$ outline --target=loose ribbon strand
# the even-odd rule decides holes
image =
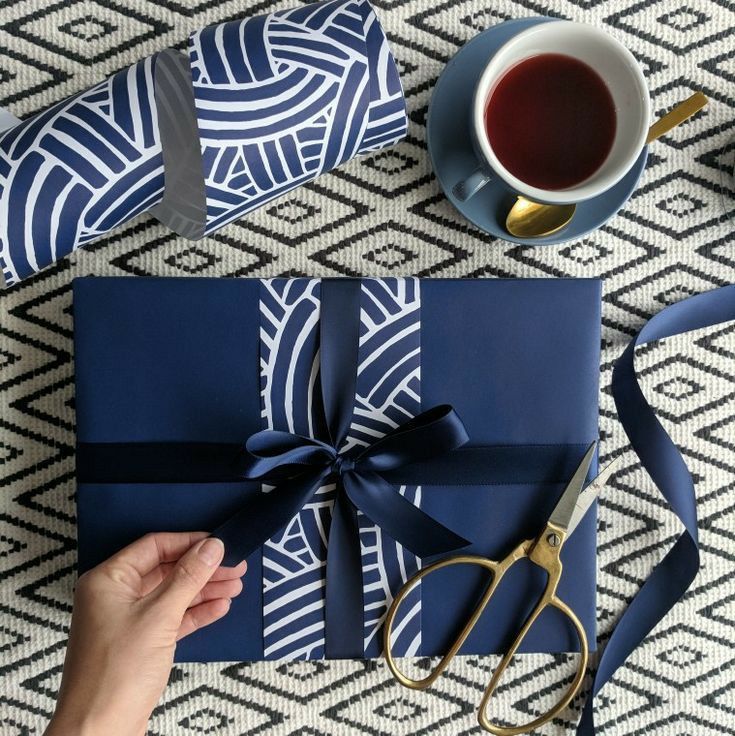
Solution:
[[[593,710],[594,697],[639,644],[684,594],[696,576],[700,566],[697,523],[696,498],[693,481],[680,452],[658,420],[640,388],[634,366],[635,348],[654,341],[735,320],[735,284],[697,295],[667,307],[649,321],[629,344],[613,369],[612,390],[621,423],[641,462],[685,527],[685,531],[647,579],[619,620],[603,652],[593,682],[591,694],[585,705],[577,732],[578,736],[593,736],[595,732]]]

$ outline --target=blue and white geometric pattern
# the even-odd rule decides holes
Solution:
[[[367,445],[420,412],[420,299],[418,279],[363,280],[361,300],[361,321],[355,412],[345,448]],[[283,531],[266,543],[263,554],[264,654],[270,659],[312,659],[324,657],[324,603],[327,539],[336,485],[324,485]],[[261,281],[261,330],[260,351],[263,427],[314,436],[317,420],[313,392],[318,383],[319,358],[318,345],[320,281],[308,279],[277,279]],[[420,568],[418,560],[359,513],[365,610],[364,631],[366,655],[376,657],[382,653],[381,628],[393,592]],[[404,654],[418,654],[420,646],[420,588],[416,587],[395,625],[395,650]],[[401,487],[400,492],[420,505],[420,487]]]
[[[421,412],[420,299],[419,280],[414,278],[390,278],[386,279],[362,279],[361,330],[358,354],[358,372],[354,415],[345,447],[366,446]],[[358,512],[361,539],[365,613],[365,651],[368,656],[379,657],[382,653],[382,626],[393,593],[420,568],[420,560],[384,533],[365,516]],[[421,604],[420,585],[416,585],[400,610],[393,629],[394,652],[407,656],[419,654],[421,644]],[[421,503],[421,486],[401,486],[399,491],[417,505]]]
[[[10,285],[43,268],[153,206],[161,199],[164,187],[164,171],[154,94],[155,55],[126,69],[99,84],[0,134],[0,264],[6,284]]]
[[[206,187],[207,234],[269,200],[308,181],[355,156],[394,144],[405,136],[407,123],[404,100],[397,70],[378,20],[367,0],[334,0],[211,27],[190,36],[190,57]]]
[[[326,545],[335,485],[321,487],[282,532],[265,544],[263,550],[263,606],[264,654],[265,658],[320,658],[324,656],[324,608]],[[319,281],[306,279],[275,279],[261,281],[260,318],[260,365],[263,427],[314,436],[313,398],[318,366]]]
[[[185,82],[174,99],[155,97],[156,54],[0,134],[0,264],[6,285],[12,285],[161,202],[164,189],[164,147],[175,152],[186,146],[200,148],[206,204],[199,232],[211,232],[355,156],[394,144],[406,135],[407,119],[400,79],[385,36],[368,0],[329,0],[290,10],[217,25],[192,34],[188,49],[194,90]],[[162,142],[156,104],[174,108],[174,121],[193,107],[197,117],[200,141],[173,132]]]

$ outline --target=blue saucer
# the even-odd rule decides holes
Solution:
[[[452,193],[452,187],[476,168],[479,164],[470,139],[470,117],[475,83],[487,62],[499,47],[519,32],[539,23],[550,22],[552,18],[531,18],[507,21],[486,30],[464,45],[449,63],[437,81],[430,103],[427,121],[427,139],[434,172],[447,198],[466,219],[485,232],[504,240],[526,245],[555,244],[577,239],[598,228],[618,212],[635,189],[647,160],[647,147],[643,151],[631,169],[618,184],[599,196],[579,204],[574,217],[566,228],[548,237],[529,239],[519,239],[506,232],[504,224],[507,213],[516,198],[499,179],[493,180],[466,202],[459,201]]]

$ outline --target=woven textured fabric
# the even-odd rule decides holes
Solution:
[[[599,522],[598,618],[601,647],[627,601],[680,532],[671,514],[625,442],[608,388],[613,360],[644,321],[664,306],[692,294],[735,281],[735,202],[732,169],[735,158],[735,5],[729,0],[381,0],[376,6],[401,69],[411,121],[408,140],[392,149],[352,162],[197,243],[180,240],[147,215],[0,297],[0,735],[40,734],[50,716],[61,671],[75,574],[74,441],[71,280],[76,275],[278,276],[393,275],[504,277],[601,276],[604,280],[601,418],[602,462],[622,453],[625,463],[602,497]],[[712,99],[708,108],[654,145],[640,188],[619,215],[583,241],[552,247],[519,247],[491,239],[465,223],[445,200],[431,172],[425,145],[425,114],[435,79],[460,45],[494,22],[544,13],[602,25],[627,44],[643,63],[657,115],[699,88]],[[637,362],[647,396],[682,449],[694,475],[699,499],[703,568],[690,592],[603,690],[596,708],[601,734],[735,734],[733,639],[735,635],[735,326],[729,325],[641,349]],[[480,733],[473,714],[496,658],[463,658],[427,694],[398,689],[383,663],[341,662],[177,666],[151,724],[150,734],[439,734]],[[166,46],[181,47],[189,32],[210,23],[283,8],[289,4],[240,0],[70,0],[58,3],[0,0],[0,103],[19,116],[31,114]],[[574,664],[572,656],[517,657],[501,694],[507,719],[526,720],[560,695]],[[540,732],[562,735],[574,727],[580,702],[561,719]]]

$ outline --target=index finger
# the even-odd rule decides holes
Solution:
[[[161,532],[149,533],[122,549],[107,561],[104,565],[123,565],[131,567],[142,577],[148,574],[162,563],[175,562],[189,549],[197,542],[208,536],[208,532],[199,531],[195,532]]]

